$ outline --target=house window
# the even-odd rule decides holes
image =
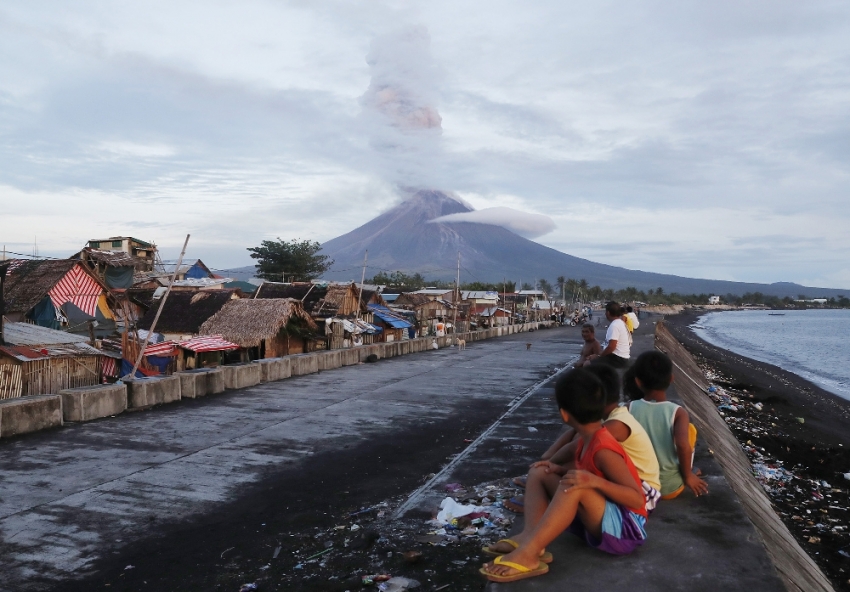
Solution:
[[[122,241],[120,240],[113,240],[112,243],[112,247],[115,248],[120,248],[122,245]]]
[[[98,248],[100,247],[100,243],[97,241],[90,241],[90,247],[93,248]]]

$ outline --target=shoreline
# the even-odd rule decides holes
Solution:
[[[850,402],[797,375],[767,363],[758,361],[715,346],[701,339],[689,328],[693,322],[708,311],[694,311],[666,317],[665,324],[678,341],[691,353],[706,376],[719,389],[712,396],[718,409],[750,460],[754,473],[767,493],[776,512],[803,548],[818,564],[837,589],[850,590],[850,482],[842,476],[850,470]]]

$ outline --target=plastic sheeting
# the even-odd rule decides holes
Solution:
[[[133,284],[134,268],[131,266],[125,266],[123,267],[107,267],[105,273],[104,280],[108,287],[113,288],[125,289],[130,288]]]
[[[60,323],[58,319],[58,312],[49,296],[45,296],[29,313],[27,317],[35,323],[40,326],[52,329],[60,329]]]

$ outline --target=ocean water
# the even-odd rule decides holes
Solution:
[[[802,377],[850,401],[850,310],[760,311],[729,311],[710,313],[701,317],[691,327],[700,338],[714,345],[753,359],[772,364]]]

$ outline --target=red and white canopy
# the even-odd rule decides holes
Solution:
[[[164,342],[153,344],[148,344],[144,351],[144,356],[157,356],[166,357],[175,356],[177,343],[173,341],[162,341]]]
[[[188,349],[197,353],[203,352],[224,351],[239,349],[240,346],[231,342],[225,340],[219,335],[213,335],[211,336],[199,336],[187,341],[180,342],[178,345],[182,348]]]

